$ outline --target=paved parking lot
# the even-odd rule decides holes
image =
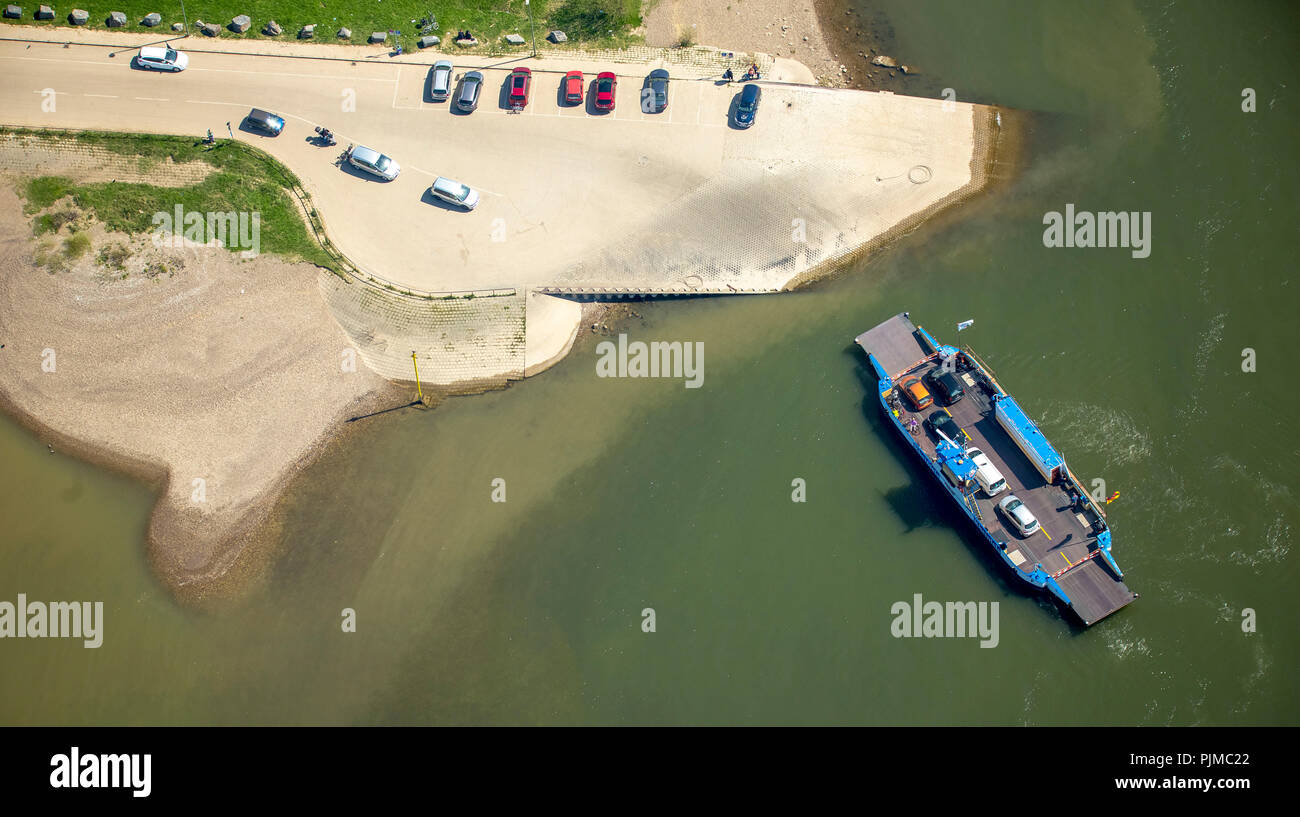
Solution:
[[[527,61],[535,71],[530,103],[521,114],[503,109],[501,87],[517,59],[484,66],[486,83],[478,111],[466,116],[453,113],[449,102],[431,102],[427,67],[400,63],[330,61],[227,54],[195,54],[187,71],[172,75],[132,69],[130,53],[96,47],[0,43],[0,62],[11,79],[0,91],[6,122],[23,125],[202,134],[210,127],[221,136],[255,105],[282,114],[289,122],[278,139],[236,129],[237,138],[256,144],[282,160],[308,184],[335,242],[365,270],[407,286],[433,291],[542,286],[572,280],[575,260],[601,258],[631,244],[658,241],[651,232],[677,204],[710,192],[724,179],[778,180],[777,189],[791,191],[790,205],[769,202],[758,208],[772,223],[749,225],[754,232],[787,234],[794,218],[816,216],[819,232],[838,244],[855,239],[863,226],[885,227],[968,183],[971,151],[970,105],[942,114],[936,101],[768,84],[757,124],[745,132],[729,126],[727,115],[740,86],[686,78],[672,80],[668,110],[650,115],[638,105],[644,73],[627,65],[573,66]],[[616,108],[611,114],[560,105],[557,92],[564,69],[582,68],[591,82],[598,70],[611,69],[620,75]],[[404,172],[393,182],[376,181],[337,165],[339,154],[348,143],[365,144],[396,158]],[[433,202],[426,189],[437,174],[452,177],[484,192],[478,210],[466,214]],[[895,180],[916,164],[930,168],[925,185],[875,181],[882,167]],[[309,138],[317,124],[331,127],[341,139],[338,149],[318,147]],[[688,243],[719,242],[719,254],[733,257],[737,249],[713,233],[683,237]],[[816,213],[795,212],[809,207],[808,184],[817,188]],[[843,176],[843,189],[826,188],[827,172]],[[655,271],[624,265],[628,274],[654,277]],[[627,280],[627,286],[655,286],[663,281]],[[746,258],[732,265],[743,278]],[[53,94],[53,111],[41,106]],[[770,289],[771,275],[756,283]],[[471,66],[457,65],[457,77]]]

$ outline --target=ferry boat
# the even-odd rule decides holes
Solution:
[[[998,557],[1021,581],[1052,594],[1088,627],[1139,598],[1125,585],[1123,573],[1112,554],[1112,538],[1103,508],[1082,486],[1061,455],[972,350],[940,344],[904,311],[854,339],[866,353],[878,379],[878,398],[885,417]]]

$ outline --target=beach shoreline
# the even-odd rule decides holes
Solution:
[[[76,236],[91,236],[91,249],[63,266],[44,268],[36,262],[50,238],[35,239],[10,177],[0,187],[0,344],[0,407],[54,449],[141,481],[156,494],[145,545],[154,574],[180,599],[194,602],[238,592],[235,565],[266,549],[268,515],[290,480],[318,456],[352,416],[409,402],[413,394],[358,365],[348,366],[350,344],[317,294],[317,277],[330,274],[310,264],[263,255],[248,261],[221,248],[158,249],[144,240],[110,233],[83,213]],[[133,244],[124,269],[107,269],[94,252],[119,243]],[[165,258],[172,271],[160,274],[144,268]]]

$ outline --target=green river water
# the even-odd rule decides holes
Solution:
[[[686,390],[680,380],[598,379],[590,338],[553,371],[500,392],[453,400],[432,411],[386,415],[338,445],[292,486],[283,504],[284,540],[265,576],[244,598],[208,612],[178,606],[150,573],[142,543],[153,496],[142,486],[55,453],[9,420],[0,422],[0,599],[104,600],[106,625],[101,649],[59,639],[0,641],[0,724],[433,723],[1297,724],[1300,718],[1294,675],[1300,665],[1293,539],[1297,522],[1297,238],[1297,13],[1286,4],[1053,3],[898,2],[870,4],[888,18],[898,53],[924,70],[916,91],[1035,111],[1024,171],[1012,185],[832,280],[786,296],[644,304],[626,329],[632,339],[704,342],[704,387]],[[1001,569],[880,420],[851,338],[902,309],[944,341],[972,344],[1085,480],[1105,479],[1117,559],[1140,600],[1086,631]],[[917,593],[936,601],[1000,601],[999,645],[982,650],[974,639],[894,639],[890,606]],[[1070,202],[1080,210],[1152,212],[1152,251],[1044,248],[1042,215]],[[341,632],[341,609],[356,609],[358,632]],[[807,503],[791,502],[792,479],[807,480]],[[491,481],[506,479],[507,502],[491,502]],[[1257,112],[1241,111],[1243,87],[1256,90]],[[1243,348],[1256,350],[1258,371],[1242,373]],[[656,632],[641,632],[641,610],[655,609]],[[1242,609],[1255,610],[1258,631],[1242,632]]]

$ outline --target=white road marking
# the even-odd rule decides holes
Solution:
[[[189,67],[186,72],[202,72],[225,73],[252,74],[263,76],[288,77],[310,79],[321,79],[351,81],[394,82],[394,79],[386,78],[355,76],[332,76],[316,74],[303,74],[283,72],[252,71],[248,70],[215,68],[199,68]],[[61,58],[47,58],[19,56],[0,55],[0,60],[10,60],[52,62],[63,64],[82,64],[103,67],[104,61],[76,60]],[[129,70],[129,63],[122,63],[127,65]]]
[[[184,100],[185,102],[193,104],[225,105],[240,107],[244,106],[240,103],[204,100]]]
[[[350,76],[329,76],[314,74],[302,74],[281,72],[252,71],[236,69],[204,68],[189,68],[188,71],[223,73],[255,74],[261,76],[286,77],[313,79],[325,79],[347,81],[396,82],[396,80],[389,78]]]
[[[164,102],[168,102],[169,100],[165,98],[156,98],[138,97],[134,97],[135,100],[144,101]]]
[[[108,98],[113,99],[120,98],[116,95],[94,94],[86,93],[82,95],[87,97],[104,98]]]
[[[399,66],[396,79],[394,81],[394,88],[391,106],[393,109],[397,109],[397,97],[400,84],[401,67]]]

